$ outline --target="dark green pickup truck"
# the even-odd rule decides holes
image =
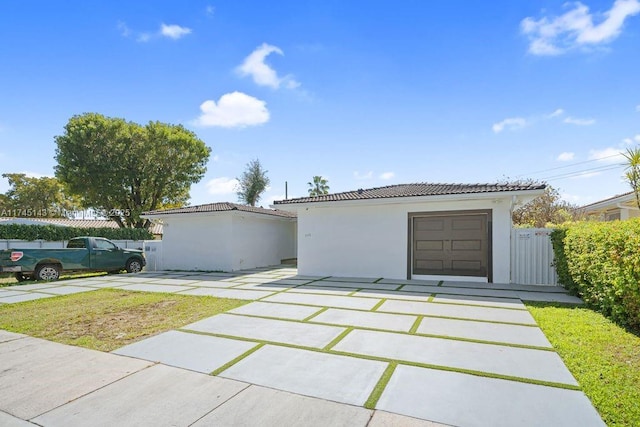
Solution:
[[[0,251],[0,272],[13,272],[19,281],[27,280],[32,278],[38,280],[57,280],[62,272],[99,271],[116,272],[122,270],[132,273],[141,271],[146,262],[142,251],[133,249],[122,249],[107,239],[96,237],[80,237],[69,240],[66,249],[12,249]]]

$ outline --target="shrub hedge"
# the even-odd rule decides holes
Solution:
[[[14,239],[31,241],[35,240],[56,241],[68,240],[75,237],[84,236],[102,237],[115,240],[152,240],[153,236],[147,229],[125,228],[79,228],[48,225],[4,224],[0,226],[0,239]]]
[[[587,304],[623,326],[640,332],[640,217],[628,220],[607,222],[587,222],[575,223],[552,233],[552,239],[555,255],[555,265],[558,272],[560,282],[570,291],[579,294]]]

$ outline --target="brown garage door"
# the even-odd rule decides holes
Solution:
[[[419,275],[444,275],[488,277],[489,249],[488,214],[477,214],[454,214],[440,215],[414,216],[412,226],[412,273]]]

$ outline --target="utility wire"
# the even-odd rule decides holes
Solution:
[[[576,171],[569,172],[557,175],[550,176],[542,178],[539,180],[547,181],[563,179],[575,177],[593,172],[601,172],[618,169],[625,165],[622,164],[616,164],[612,165],[608,165],[594,168],[590,168]]]
[[[515,177],[521,177],[533,175],[552,171],[561,169],[570,168],[575,166],[589,163],[596,162],[607,159],[620,156],[620,154],[615,154],[607,156],[596,159],[588,160],[570,164],[570,165],[561,166],[533,172],[519,175]]]

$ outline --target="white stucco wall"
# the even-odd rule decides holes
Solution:
[[[162,243],[162,265],[165,270],[213,270],[230,271],[278,264],[284,259],[296,257],[296,220],[273,216],[235,211],[198,214],[179,214],[161,216],[164,223],[164,233]]]
[[[173,215],[162,218],[165,224],[162,242],[162,250],[163,268],[170,270],[215,270],[230,271],[232,267],[232,260],[230,244],[232,237],[232,217],[223,212],[216,215],[201,215],[193,214]]]
[[[301,275],[375,277],[407,279],[408,247],[408,213],[413,212],[430,212],[460,210],[492,210],[493,282],[509,283],[510,277],[510,232],[511,228],[510,209],[510,196],[506,197],[478,200],[444,201],[384,204],[359,203],[336,205],[308,205],[298,210],[298,268]]]
[[[233,227],[232,252],[232,269],[235,270],[280,264],[281,260],[296,257],[295,247],[296,243],[295,220],[265,215],[246,214],[235,212],[232,221]]]

